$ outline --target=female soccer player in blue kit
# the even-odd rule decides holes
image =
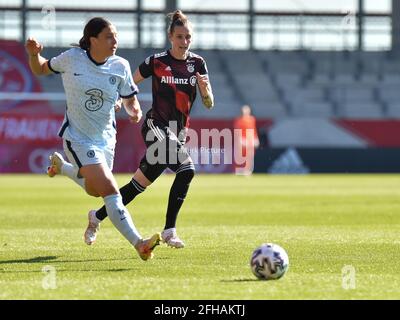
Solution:
[[[142,239],[135,226],[128,211],[124,205],[115,179],[112,172],[116,139],[115,112],[114,108],[118,99],[122,97],[125,108],[130,117],[137,122],[142,118],[142,112],[136,96],[138,90],[133,80],[130,67],[128,61],[114,54],[118,46],[117,32],[115,26],[104,18],[97,17],[91,19],[86,25],[79,46],[70,49],[53,58],[48,60],[40,55],[43,46],[33,38],[29,38],[26,43],[26,50],[29,56],[29,64],[32,71],[35,75],[48,75],[52,73],[61,73],[67,101],[67,107],[64,120],[59,132],[60,136],[63,140],[63,146],[69,162],[65,161],[61,155],[55,152],[50,156],[51,164],[48,171],[50,177],[60,174],[66,175],[78,184],[90,195],[103,198],[110,220],[119,231],[135,248],[142,259],[146,260],[153,257],[153,249],[161,240],[159,232],[147,240]]]

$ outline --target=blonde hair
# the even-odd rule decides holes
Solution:
[[[171,34],[173,33],[176,26],[186,26],[191,29],[192,29],[192,27],[191,23],[188,19],[186,15],[180,10],[177,10],[166,15],[170,19],[170,23],[168,29],[168,33]]]

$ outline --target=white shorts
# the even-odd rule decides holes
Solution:
[[[113,167],[114,157],[114,148],[106,147],[101,147],[88,143],[73,142],[63,139],[63,145],[64,151],[68,159],[71,163],[79,168],[87,165],[105,163],[109,168],[112,172]]]

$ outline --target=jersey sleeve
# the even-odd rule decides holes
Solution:
[[[201,60],[199,72],[202,75],[208,74],[208,71],[207,66],[205,60]]]
[[[74,49],[70,49],[61,53],[61,54],[48,60],[47,64],[48,64],[49,69],[56,74],[66,72],[69,66],[73,64],[74,58],[73,60],[73,55]]]
[[[154,67],[153,69],[154,61],[154,56],[150,56],[145,59],[145,60],[139,67],[140,74],[141,74],[143,78],[147,78],[153,75],[153,73]]]
[[[125,63],[125,78],[122,80],[119,92],[120,97],[125,99],[130,98],[137,94],[139,91],[137,86],[134,82],[129,64],[128,62],[126,65]]]

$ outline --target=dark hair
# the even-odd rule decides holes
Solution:
[[[187,17],[185,16],[181,10],[177,10],[166,15],[170,19],[170,23],[168,28],[168,32],[171,34],[172,34],[176,26],[186,26],[191,28],[192,27],[190,22]]]
[[[97,37],[100,32],[105,28],[111,25],[112,25],[112,23],[106,19],[101,17],[95,17],[90,20],[87,23],[84,28],[83,33],[83,37],[79,40],[79,44],[73,44],[73,46],[76,46],[86,50],[90,49],[90,37]]]

